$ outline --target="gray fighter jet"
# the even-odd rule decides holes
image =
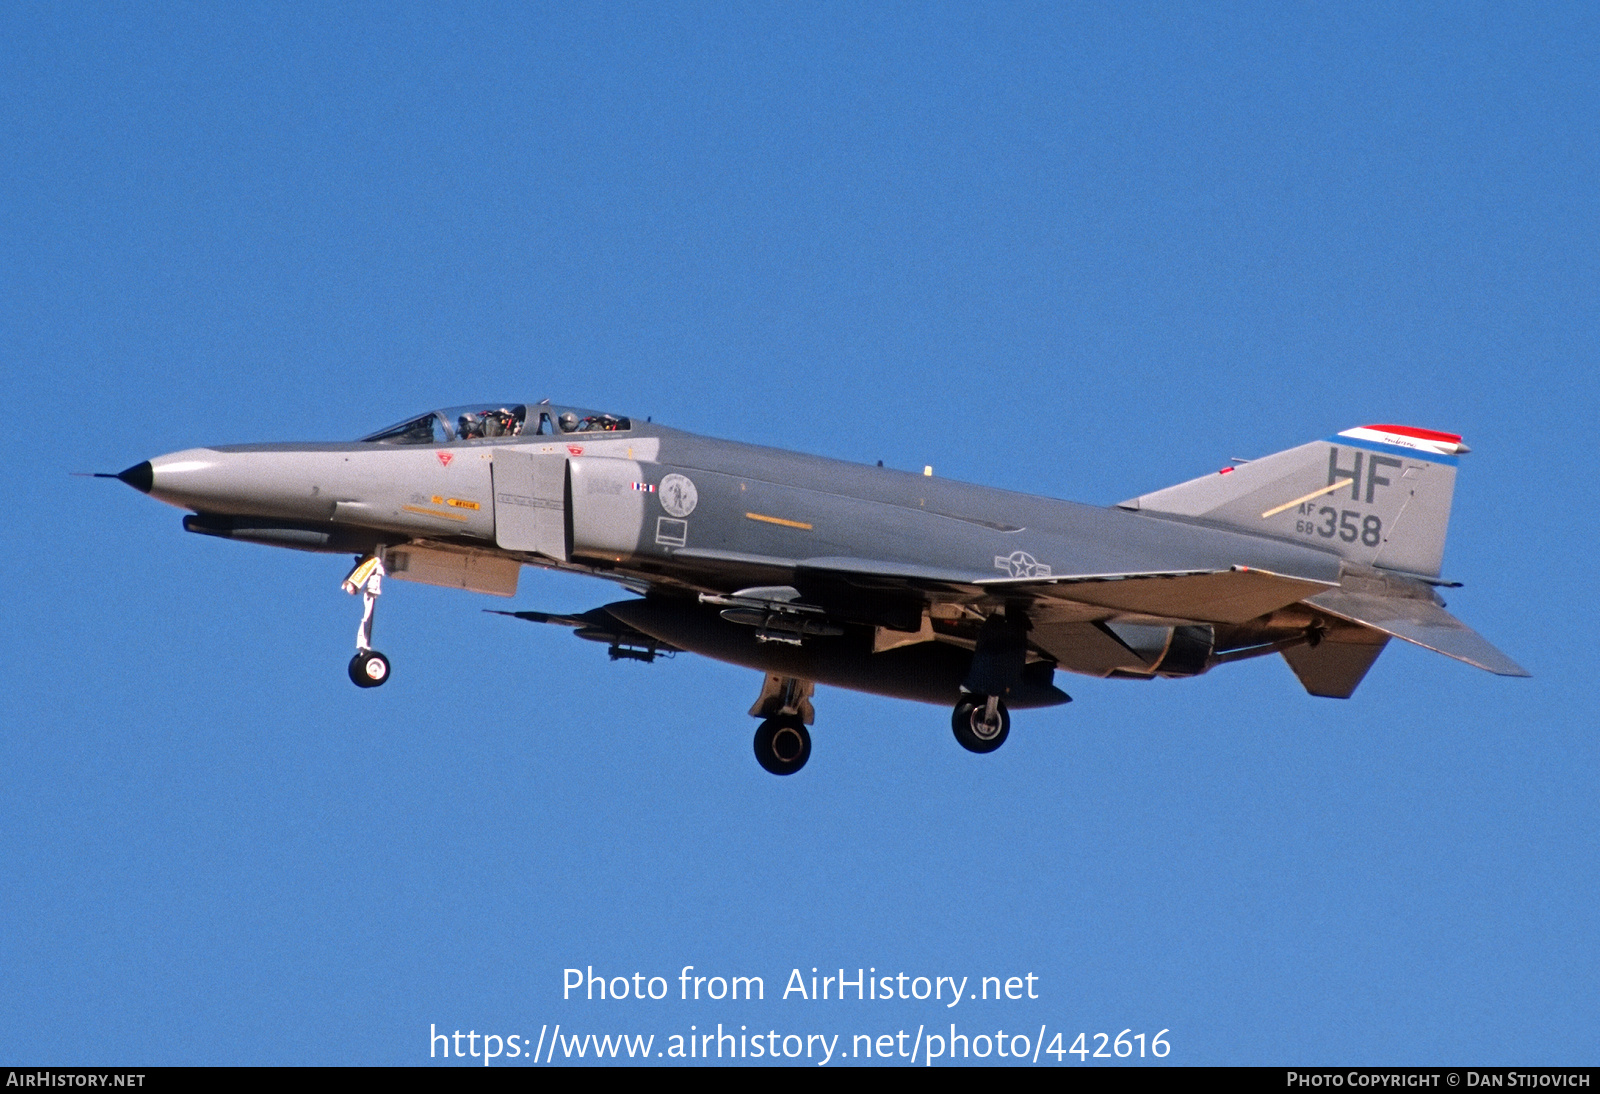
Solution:
[[[1467,449],[1458,435],[1386,424],[1361,427],[1103,508],[1005,491],[700,436],[614,414],[541,404],[479,403],[422,414],[353,442],[232,445],[185,450],[138,464],[114,477],[185,510],[188,532],[296,549],[358,556],[342,587],[365,600],[349,677],[362,688],[387,682],[390,662],[370,645],[374,607],[386,577],[512,597],[524,564],[615,580],[633,595],[577,616],[512,611],[520,619],[564,626],[630,660],[686,650],[764,672],[766,680],[749,714],[761,719],[754,752],[767,771],[788,775],[807,763],[815,683],[950,706],[957,741],[978,754],[996,750],[1008,737],[1011,711],[1069,702],[1053,681],[1057,670],[1128,679],[1194,676],[1235,660],[1280,653],[1311,695],[1348,698],[1392,636],[1504,676],[1528,673],[1443,609],[1440,567],[1458,459]]]

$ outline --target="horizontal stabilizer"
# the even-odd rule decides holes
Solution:
[[[1531,675],[1470,628],[1432,601],[1331,590],[1308,599],[1307,603],[1331,615],[1368,626],[1498,675],[1527,677]]]

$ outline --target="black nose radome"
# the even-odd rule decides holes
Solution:
[[[153,484],[153,468],[149,460],[128,468],[116,475],[118,479],[142,492],[149,493]]]

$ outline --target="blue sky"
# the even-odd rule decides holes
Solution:
[[[1168,1032],[1174,1063],[1595,1063],[1598,985],[1593,510],[1600,79],[1592,5],[1080,5],[108,6],[25,3],[1,15],[0,356],[14,421],[2,440],[12,517],[0,529],[0,1061],[7,1063],[419,1063],[430,1030],[671,1034],[723,1025],[853,1037],[958,1024],[958,1032]],[[1007,746],[983,758],[957,747],[942,709],[821,689],[810,765],[789,780],[763,774],[749,751],[757,674],[702,660],[609,664],[599,646],[480,612],[493,598],[393,582],[376,623],[394,681],[361,693],[344,676],[359,607],[337,590],[347,561],[186,536],[176,512],[115,483],[73,478],[197,444],[353,437],[430,406],[548,396],[722,436],[1105,504],[1368,421],[1459,431],[1467,439],[1446,558],[1451,608],[1535,674],[1505,680],[1396,642],[1349,702],[1308,698],[1279,658],[1148,684],[1058,676],[1073,705],[1018,715]],[[1038,1000],[818,1004],[777,998],[793,968],[1037,978]],[[592,966],[611,975],[762,975],[762,1003],[562,1001],[563,969]],[[581,611],[616,597],[609,584],[526,572],[514,607]]]

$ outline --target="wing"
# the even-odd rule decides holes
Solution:
[[[1283,575],[1238,565],[1227,570],[1075,576],[1043,579],[986,579],[980,586],[987,590],[1023,593],[1036,598],[1067,601],[1128,613],[1209,623],[1241,624],[1334,588],[1328,583]]]
[[[1382,646],[1372,632],[1397,637],[1497,674],[1527,677],[1527,672],[1429,598],[1425,586],[1396,578],[1403,585],[1416,587],[1403,596],[1351,590],[1330,581],[1237,565],[1224,569],[1006,577],[974,571],[944,569],[903,562],[832,556],[796,560],[702,549],[679,552],[710,566],[736,569],[756,585],[788,588],[775,610],[794,611],[817,605],[831,618],[879,625],[902,633],[919,631],[925,605],[971,606],[983,614],[1020,601],[1035,618],[1060,624],[1128,616],[1239,627],[1298,603],[1331,618],[1369,628],[1346,665],[1333,666],[1329,680],[1319,665],[1333,654],[1296,654],[1297,670],[1318,675],[1310,687],[1314,694],[1348,694]],[[1105,651],[1108,665],[1127,652],[1110,639]],[[1268,652],[1275,647],[1265,643],[1251,652]],[[1389,578],[1379,578],[1375,587],[1384,587]]]
[[[673,654],[680,652],[677,647],[642,633],[622,622],[602,607],[577,615],[566,615],[533,611],[508,612],[485,608],[486,613],[508,616],[531,622],[544,623],[572,628],[577,637],[610,645],[611,660],[622,659],[652,661],[658,654]]]
[[[1228,570],[1022,578],[982,578],[948,584],[1012,598],[1020,594],[1039,606],[1048,601],[1064,601],[1119,612],[1205,623],[1243,624],[1302,601],[1321,612],[1404,640],[1498,675],[1528,677],[1528,672],[1432,599],[1349,591],[1329,583],[1236,565]],[[932,573],[907,576],[907,581],[940,584]],[[885,567],[872,566],[865,576],[881,580]],[[850,560],[813,560],[833,567]]]
[[[803,581],[806,572],[831,574],[860,584],[881,587],[895,584],[954,593],[963,599],[1001,598],[1008,601],[1023,600],[1045,608],[1063,602],[1116,612],[1211,623],[1243,623],[1335,587],[1330,583],[1238,566],[1223,570],[1196,570],[1013,578],[974,573],[961,573],[843,558],[804,560],[798,569]]]
[[[676,557],[734,569],[751,585],[793,585],[812,599],[813,590],[823,592],[826,600],[838,601],[853,593],[887,602],[911,594],[909,599],[974,604],[985,601],[1021,601],[1045,610],[1069,603],[1089,610],[1087,614],[1127,613],[1208,623],[1240,624],[1336,587],[1335,583],[1240,566],[1223,569],[1010,577],[998,577],[992,572],[957,570],[854,557],[821,557],[797,560],[704,549],[679,551]]]

